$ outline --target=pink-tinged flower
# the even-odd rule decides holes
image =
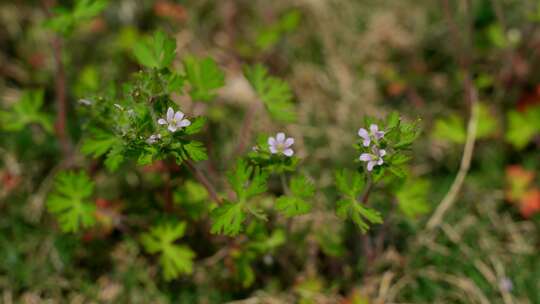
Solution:
[[[379,127],[375,124],[371,124],[369,129],[371,130],[367,131],[366,129],[362,128],[359,129],[358,134],[363,140],[363,145],[367,148],[370,144],[372,139],[375,139],[376,142],[384,137],[385,133],[384,131],[379,131]]]
[[[372,150],[373,153],[362,153],[359,158],[362,161],[367,162],[367,169],[368,171],[372,171],[374,166],[378,165],[382,165],[384,163],[383,158],[384,155],[386,155],[386,151],[383,149],[378,149],[377,147],[373,147]]]
[[[158,124],[163,125],[168,125],[168,130],[172,132],[174,132],[190,125],[191,123],[189,120],[184,118],[186,116],[181,111],[177,111],[176,114],[174,111],[170,106],[167,111],[166,118],[166,119],[161,118],[158,120]]]
[[[145,141],[149,144],[154,144],[160,140],[161,140],[161,134],[154,134],[152,135]]]
[[[273,137],[269,137],[268,139],[269,149],[272,154],[277,154],[279,153],[284,155],[288,157],[291,157],[294,153],[294,152],[291,147],[294,143],[294,139],[292,137],[286,138],[285,134],[281,132],[277,133],[275,138]]]

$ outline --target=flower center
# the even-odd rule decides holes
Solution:
[[[278,151],[283,152],[285,149],[285,144],[283,143],[277,143],[276,148]]]

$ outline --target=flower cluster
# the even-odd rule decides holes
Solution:
[[[379,141],[384,138],[385,132],[379,130],[379,127],[375,124],[370,124],[369,131],[363,128],[359,128],[358,134],[362,139],[362,143],[364,147],[370,147],[371,153],[362,153],[359,158],[362,161],[367,163],[367,170],[372,171],[375,166],[384,164],[383,158],[386,154],[385,150],[379,148]]]

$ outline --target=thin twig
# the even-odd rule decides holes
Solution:
[[[64,156],[70,156],[71,144],[66,131],[67,99],[66,77],[62,59],[63,40],[55,33],[51,40],[55,65],[55,92],[57,104],[57,114],[55,124],[55,130]],[[52,17],[51,8],[55,2],[53,1],[42,0],[46,15],[50,18]]]
[[[446,212],[453,206],[465,180],[469,170],[473,154],[476,137],[478,121],[479,109],[477,105],[478,95],[471,78],[468,66],[471,60],[464,56],[470,56],[470,51],[465,54],[461,53],[458,58],[464,72],[464,90],[467,97],[470,110],[470,115],[468,123],[466,140],[459,170],[450,188],[427,223],[427,229],[430,230],[439,226]],[[449,7],[448,0],[443,1],[448,23],[453,35],[454,45],[460,45],[459,33],[454,19]]]

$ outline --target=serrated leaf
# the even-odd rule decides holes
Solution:
[[[191,86],[189,93],[193,100],[198,101],[209,101],[215,97],[217,89],[221,87],[225,84],[223,71],[218,66],[216,62],[211,58],[198,58],[191,56],[186,56],[183,61],[187,79]]]
[[[295,108],[292,102],[292,92],[288,84],[284,81],[278,78],[268,75],[268,70],[263,66],[259,64],[251,67],[246,67],[244,70],[244,74],[260,99],[262,100],[270,114],[276,120],[284,122],[294,122],[296,119],[296,113]]]
[[[162,224],[152,228],[149,232],[142,234],[140,238],[142,244],[146,251],[152,254],[160,254],[160,264],[163,270],[163,276],[166,281],[169,281],[178,277],[182,274],[190,274],[193,270],[193,261],[195,254],[189,247],[175,244],[175,241],[183,236],[185,231],[185,223],[181,222],[176,224],[166,223],[168,224]]]
[[[22,95],[21,99],[8,111],[0,111],[0,127],[8,131],[19,131],[30,124],[38,124],[42,126],[45,131],[51,133],[53,130],[52,118],[41,110],[43,104],[44,92],[41,90],[36,90],[32,91],[25,91]]]
[[[93,129],[89,131],[90,135],[85,139],[83,141],[81,149],[81,152],[86,155],[91,155],[95,158],[99,157],[105,154],[115,146],[120,143],[120,140],[113,134],[107,132],[100,129]]]
[[[236,194],[238,198],[238,201],[242,202],[251,197],[266,191],[266,182],[268,175],[265,173],[260,171],[260,169],[254,170],[253,167],[249,166],[244,160],[240,159],[237,163],[235,168],[228,172],[227,176],[228,180]]]
[[[284,214],[285,216],[290,217],[296,216],[308,213],[312,209],[312,205],[301,198],[292,196],[281,196],[276,201],[276,210]]]
[[[183,148],[186,152],[190,159],[191,158],[194,162],[205,160],[209,157],[208,156],[206,152],[206,148],[205,148],[203,143],[202,142],[194,141],[190,141],[190,142],[184,145],[183,144]]]
[[[337,209],[336,211],[337,215],[343,219],[350,219],[360,228],[362,232],[366,232],[369,228],[369,223],[375,224],[379,224],[383,222],[382,218],[379,212],[373,209],[364,206],[359,203],[355,200],[349,198],[345,199],[337,201]]]
[[[352,171],[345,169],[335,172],[336,185],[338,189],[341,193],[345,194],[353,198],[358,196],[361,192],[363,188],[365,183],[364,178],[361,174],[356,171]]]
[[[47,205],[48,210],[58,218],[61,229],[65,232],[76,232],[81,228],[87,228],[95,224],[95,220],[94,213],[95,209],[95,205],[88,201],[93,191],[94,184],[84,172],[61,172],[55,179],[54,189],[52,193],[48,198]]]
[[[133,51],[136,58],[139,63],[147,67],[161,69],[170,66],[176,55],[176,41],[168,36],[162,31],[158,31],[154,33],[153,37],[140,40],[134,46]]]
[[[184,132],[188,135],[189,135],[195,134],[201,132],[202,129],[206,123],[206,117],[200,116],[201,117],[197,117],[191,121],[191,124],[184,129]]]
[[[296,216],[308,213],[312,209],[312,204],[306,201],[307,200],[312,198],[315,192],[315,187],[304,175],[299,175],[292,178],[289,187],[292,195],[287,196],[283,196],[277,199],[276,204],[276,209],[284,214],[289,217]]]
[[[111,172],[115,172],[124,161],[123,148],[123,147],[119,145],[117,145],[107,153],[106,158],[104,162],[106,168]]]
[[[243,209],[243,203],[235,203],[227,202],[222,205],[218,207],[211,212],[211,217],[213,221],[211,229],[211,233],[219,233],[231,236],[236,235],[243,230],[242,225],[246,217],[245,211]]]

